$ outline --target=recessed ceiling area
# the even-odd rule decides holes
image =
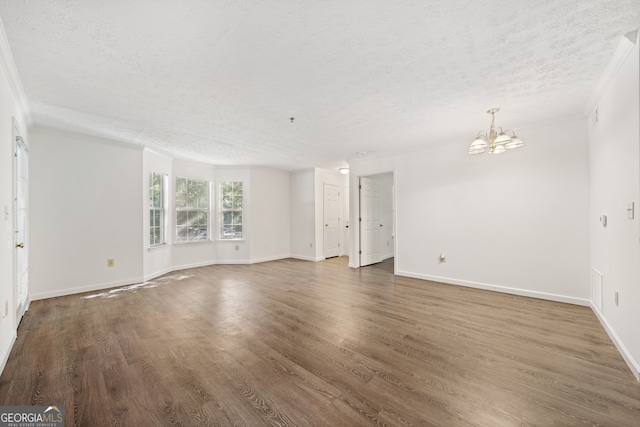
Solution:
[[[360,152],[388,153],[413,150],[439,143],[463,142],[461,156],[477,131],[487,126],[486,109],[500,107],[500,124],[512,130],[583,112],[588,98],[623,34],[640,27],[640,4],[637,0],[467,1],[430,2],[421,0],[387,1],[222,1],[200,0],[133,1],[115,0],[1,1],[0,14],[35,124],[105,137],[141,145],[182,158],[222,165],[256,165],[291,170],[314,166],[337,167]]]

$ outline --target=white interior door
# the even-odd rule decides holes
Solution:
[[[340,220],[339,207],[340,195],[339,186],[325,183],[324,186],[324,254],[325,258],[335,257],[340,255],[340,243],[339,234],[341,230],[340,227]]]
[[[28,214],[28,152],[26,144],[16,129],[15,136],[15,198],[14,202],[15,260],[15,284],[16,314],[18,324],[28,306],[28,252],[29,248],[28,243],[29,239]]]
[[[360,177],[360,266],[365,266],[383,261],[380,245],[380,227],[382,227],[380,215],[380,187],[377,182],[368,178]]]

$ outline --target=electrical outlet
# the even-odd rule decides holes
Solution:
[[[108,258],[107,261],[107,267],[115,267],[115,259],[111,258]]]
[[[440,256],[440,262],[442,263],[446,263],[447,261],[447,257],[445,253],[441,253]]]
[[[235,250],[238,251],[239,251],[239,245],[235,245]]]
[[[618,291],[615,291],[615,305],[618,306],[619,306],[619,295]]]

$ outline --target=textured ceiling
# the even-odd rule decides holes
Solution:
[[[499,126],[517,129],[562,116],[582,113],[587,100],[622,35],[640,26],[640,0],[490,0],[482,2],[471,0],[430,1],[420,0],[236,0],[1,0],[0,14],[35,123],[136,143],[181,157],[218,164],[262,165],[289,170],[312,166],[336,167],[360,151],[381,153],[408,150],[444,141],[469,140],[480,129],[488,128],[487,108],[502,107],[495,120]]]

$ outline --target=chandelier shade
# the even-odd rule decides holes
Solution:
[[[504,130],[500,127],[496,128],[494,123],[495,121],[495,113],[501,110],[498,108],[494,108],[487,111],[488,114],[491,114],[492,118],[489,132],[484,131],[480,131],[469,147],[468,154],[481,154],[487,151],[492,154],[499,154],[511,149],[522,147],[524,144],[516,135],[514,131],[510,130]]]

